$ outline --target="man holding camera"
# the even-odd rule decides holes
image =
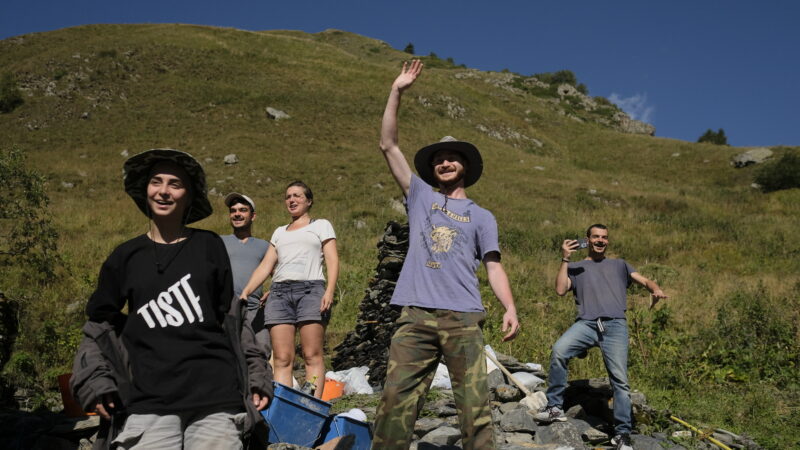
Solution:
[[[563,296],[569,291],[573,291],[578,309],[576,321],[558,340],[553,346],[549,371],[547,397],[548,405],[534,416],[537,421],[547,423],[567,420],[562,407],[567,380],[568,361],[574,357],[584,355],[591,347],[600,347],[613,390],[613,405],[616,436],[611,440],[617,449],[632,449],[630,434],[632,429],[630,391],[627,374],[628,334],[625,312],[627,305],[626,288],[634,281],[648,289],[654,302],[667,297],[657,284],[637,272],[632,266],[622,259],[607,258],[606,253],[609,242],[608,228],[600,223],[588,227],[586,240],[565,240],[562,244],[562,258],[555,286],[558,295]],[[571,255],[576,251],[588,246],[588,257],[576,262],[570,262]]]

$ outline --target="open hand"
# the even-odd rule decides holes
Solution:
[[[411,86],[421,72],[424,65],[420,60],[412,60],[410,65],[405,61],[400,74],[393,83],[393,88],[397,88],[401,92]]]

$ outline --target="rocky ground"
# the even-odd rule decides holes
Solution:
[[[534,423],[532,412],[544,403],[543,386],[536,387],[529,399],[499,370],[493,370],[488,377],[497,446],[500,450],[545,449],[558,450],[591,448],[596,449],[611,448],[609,441],[612,431],[612,391],[607,379],[574,380],[564,394],[568,420],[547,425]],[[64,414],[49,411],[29,412],[17,410],[1,410],[0,415],[0,449],[49,449],[60,450],[90,449],[99,424],[98,416],[68,418]],[[632,395],[636,431],[632,436],[634,448],[642,450],[687,449],[712,449],[716,447],[669,419],[670,413],[649,408],[644,394],[635,391]],[[434,389],[430,393],[416,423],[414,440],[411,450],[453,450],[461,448],[457,414],[452,392],[448,390]],[[369,422],[373,422],[379,393],[371,395],[352,395],[333,400],[332,414],[358,407],[365,412]],[[721,430],[703,430],[704,434],[717,440],[732,449],[760,449],[757,444],[745,436],[740,436]],[[513,358],[498,354],[499,361],[512,372],[530,372],[544,379],[544,374],[535,372]],[[268,447],[273,450],[302,450],[307,448],[289,444],[274,443]]]

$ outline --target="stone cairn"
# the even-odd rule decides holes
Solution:
[[[370,384],[377,386],[382,385],[385,380],[389,346],[396,327],[395,321],[399,316],[400,310],[389,305],[401,269],[408,249],[409,225],[390,221],[387,225],[384,235],[377,245],[379,250],[377,267],[359,307],[359,313],[354,331],[349,333],[341,344],[335,348],[336,354],[332,361],[333,370],[345,370],[353,367],[368,366]]]

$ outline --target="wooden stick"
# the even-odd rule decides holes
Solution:
[[[512,375],[486,348],[485,351],[486,354],[494,364],[498,366],[509,378],[526,396],[530,396],[533,394],[529,390]]]

